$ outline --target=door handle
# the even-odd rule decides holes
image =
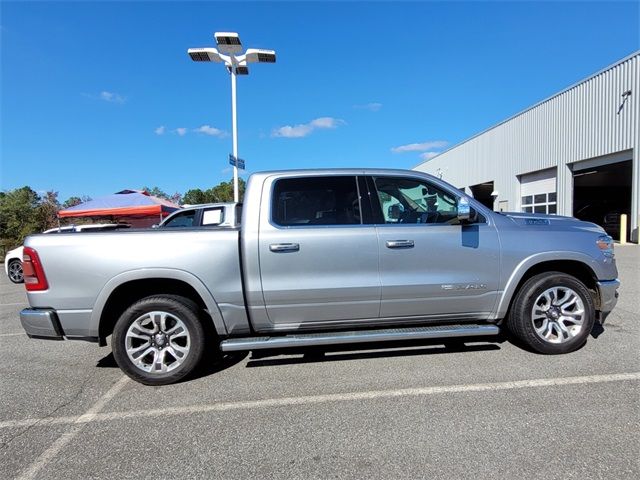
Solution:
[[[299,251],[300,248],[298,243],[283,243],[279,244],[271,244],[269,247],[270,251],[278,253],[279,252],[290,252]]]
[[[414,246],[414,241],[412,240],[388,240],[390,241],[386,241],[386,247],[392,249],[413,248]]]

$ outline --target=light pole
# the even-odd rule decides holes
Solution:
[[[211,62],[224,63],[230,73],[231,81],[232,121],[233,152],[234,162],[233,168],[234,176],[234,202],[239,202],[238,173],[238,164],[239,160],[238,153],[237,124],[236,89],[236,75],[248,75],[249,71],[247,65],[249,63],[275,63],[276,59],[275,50],[249,49],[242,55],[242,46],[238,34],[233,32],[216,32],[214,35],[218,48],[188,48],[188,53],[192,60],[198,62]]]

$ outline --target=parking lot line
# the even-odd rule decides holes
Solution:
[[[20,302],[18,303],[10,303],[0,304],[0,307],[7,306],[25,306],[29,304],[25,302]]]
[[[12,333],[0,334],[0,337],[19,336],[26,336],[26,334],[25,332],[22,332],[18,333]]]
[[[415,397],[442,394],[469,393],[532,388],[553,387],[640,380],[640,372],[525,380],[504,382],[458,385],[412,388],[393,390],[370,391],[281,398],[233,402],[228,402],[148,410],[139,410],[99,413],[101,408],[90,411],[79,417],[53,417],[37,419],[8,420],[0,422],[0,429],[9,428],[71,424],[78,426],[91,422],[105,422],[133,418],[173,416],[222,411],[300,405],[405,397]]]
[[[115,395],[120,392],[127,382],[129,378],[123,376],[102,396],[98,400],[91,408],[73,422],[73,427],[62,435],[29,466],[18,478],[20,480],[26,480],[34,478],[81,430],[86,424],[94,419],[96,414],[98,414]]]

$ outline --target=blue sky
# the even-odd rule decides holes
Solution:
[[[231,177],[227,155],[231,151],[230,80],[222,65],[193,63],[185,52],[189,47],[214,46],[213,31],[238,31],[245,47],[276,49],[277,64],[253,65],[249,76],[238,79],[239,153],[247,161],[247,172],[284,168],[343,167],[377,167],[412,168],[421,160],[476,133],[620,59],[640,48],[640,2],[390,2],[312,3],[308,2],[250,3],[231,2],[1,3],[2,69],[1,188],[5,190],[27,185],[39,191],[58,190],[62,201],[73,195],[95,197],[128,188],[156,185],[169,193],[210,187]]]

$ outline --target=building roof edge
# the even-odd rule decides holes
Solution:
[[[512,120],[569,91],[620,65],[628,61],[637,56],[640,56],[640,50],[637,50],[608,66],[596,72],[581,80],[570,85],[559,92],[547,97],[531,106],[485,129],[462,141],[454,145],[435,156],[427,160],[417,164],[411,169],[415,169],[462,145]]]

